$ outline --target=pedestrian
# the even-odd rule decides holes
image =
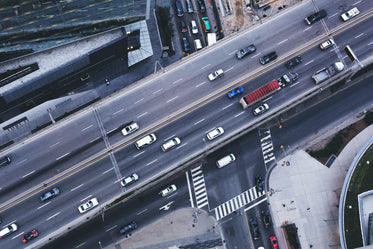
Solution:
[[[311,210],[309,209],[311,208],[307,208],[307,211]]]

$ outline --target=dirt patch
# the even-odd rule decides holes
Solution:
[[[233,10],[231,15],[227,16],[224,18],[225,26],[225,32],[226,34],[230,34],[236,31],[249,27],[249,22],[252,18],[251,17],[247,12],[245,8],[245,4],[243,0],[232,0],[230,1],[232,4]]]
[[[307,149],[307,152],[313,157],[319,161],[320,163],[325,164],[329,158],[333,154],[337,156],[343,149],[356,135],[370,125],[365,119],[363,119],[343,129],[336,134],[327,138],[323,140],[319,143],[314,145]]]

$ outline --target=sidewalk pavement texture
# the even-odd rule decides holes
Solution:
[[[179,209],[163,217],[159,220],[143,228],[139,226],[134,233],[134,234],[113,245],[103,248],[108,249],[156,249],[179,248],[213,248],[211,247],[206,245],[215,245],[212,247],[218,249],[222,249],[221,229],[219,227],[215,227],[216,220],[205,211],[203,209],[198,216],[198,221],[194,224],[193,209],[192,207]]]
[[[269,188],[275,190],[269,195],[268,199],[272,213],[272,217],[281,248],[286,248],[285,241],[281,227],[285,222],[288,224],[295,223],[298,229],[299,240],[302,248],[319,248],[317,249],[341,248],[339,239],[338,214],[340,194],[347,170],[354,158],[360,150],[362,146],[366,144],[373,135],[373,124],[354,137],[345,147],[334,162],[329,168],[319,162],[303,150],[298,150],[280,160],[278,164],[274,166],[268,178]],[[289,166],[282,166],[284,161],[289,161]]]

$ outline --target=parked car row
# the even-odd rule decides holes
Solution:
[[[261,239],[261,234],[260,234],[258,221],[256,217],[254,217],[249,220],[249,224],[252,237],[254,240],[258,240]],[[271,227],[272,226],[270,214],[268,210],[263,210],[260,212],[262,221],[265,229],[267,229]],[[271,246],[272,249],[278,249],[279,247],[277,240],[277,239],[274,235],[270,235],[272,236],[269,236],[269,239]],[[264,249],[264,247],[260,246],[257,249],[262,248]]]

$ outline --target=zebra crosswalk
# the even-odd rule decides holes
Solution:
[[[191,168],[191,173],[194,191],[196,202],[197,208],[199,208],[199,209],[207,205],[208,205],[208,201],[206,187],[202,170],[201,166],[199,166],[192,169]]]
[[[270,130],[268,129],[263,132],[259,134],[260,138],[260,140],[263,156],[264,161],[265,165],[274,160],[275,160],[274,150],[272,141],[271,136]]]
[[[257,192],[255,187],[252,187],[252,188],[231,199],[215,208],[215,212],[216,220],[219,220],[230,214],[251,202],[260,197],[264,195],[265,195],[265,191]]]

